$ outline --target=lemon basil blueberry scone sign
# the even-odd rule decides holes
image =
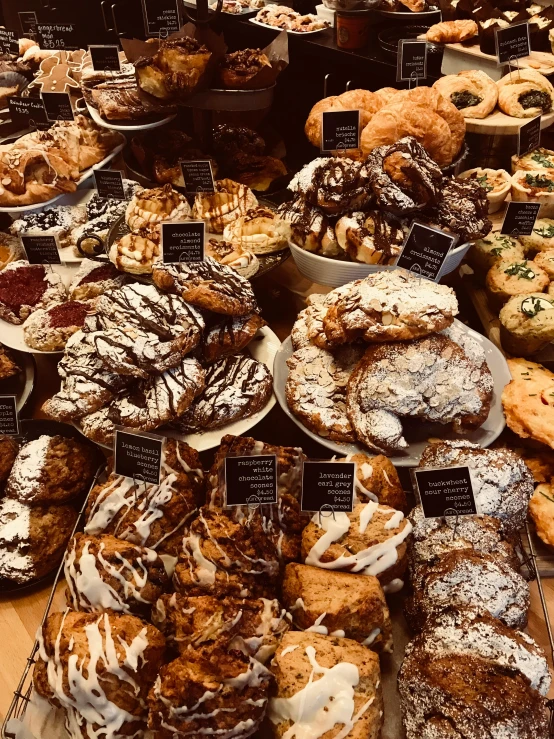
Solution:
[[[258,455],[252,456],[225,457],[225,488],[226,506],[230,507],[246,505],[271,504],[277,504],[277,455]]]
[[[467,466],[435,469],[423,469],[414,471],[421,504],[425,518],[438,518],[447,515],[455,516],[476,515],[478,512],[473,489],[470,471]]]
[[[114,441],[114,470],[116,474],[153,484],[158,485],[160,481],[160,474],[164,437],[148,434],[141,434],[122,429],[116,429]]]
[[[19,435],[19,422],[17,408],[17,400],[15,395],[0,395],[0,435],[15,436]]]
[[[303,465],[301,510],[305,512],[325,511],[331,514],[335,512],[352,512],[353,508],[356,465],[352,462],[305,461]]]

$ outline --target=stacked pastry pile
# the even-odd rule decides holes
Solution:
[[[312,32],[324,29],[330,26],[328,21],[323,19],[316,15],[310,13],[303,15],[294,10],[290,7],[276,4],[269,4],[257,13],[255,20],[268,26],[298,33]]]
[[[286,247],[287,230],[279,217],[271,210],[258,206],[258,201],[249,188],[230,179],[216,181],[216,190],[212,193],[197,193],[192,209],[185,197],[167,184],[162,187],[139,190],[127,206],[125,217],[130,232],[112,244],[109,253],[110,260],[122,271],[134,274],[150,274],[161,261],[161,233],[160,224],[165,221],[185,221],[191,219],[204,221],[207,231],[213,234],[223,234],[223,241],[211,240],[207,247],[207,254],[215,260],[235,269],[242,275],[250,277],[258,270],[259,265],[256,256],[280,250]]]
[[[308,299],[308,307],[300,313],[291,335],[294,352],[287,361],[289,373],[286,385],[286,398],[291,411],[314,433],[339,442],[359,442],[378,452],[400,452],[408,447],[401,420],[412,418],[452,425],[455,430],[460,431],[478,428],[487,418],[492,398],[493,385],[482,347],[452,321],[458,311],[457,300],[451,288],[423,280],[405,271],[395,270],[377,273],[334,290],[325,296],[313,295]]]
[[[209,159],[214,177],[228,178],[258,191],[266,191],[275,180],[287,174],[287,169],[281,160],[267,154],[267,145],[263,138],[254,130],[244,127],[227,126],[222,124],[214,127],[210,152],[206,153],[186,134],[181,130],[164,128],[161,132],[157,129],[144,134],[139,134],[131,139],[131,149],[135,159],[146,176],[159,184],[170,184],[185,187],[180,161]]]
[[[491,224],[487,217],[488,206],[487,195],[479,180],[445,177],[438,166],[414,138],[406,137],[391,145],[383,145],[373,150],[364,163],[346,158],[319,158],[306,165],[291,181],[289,188],[295,195],[294,200],[279,207],[278,212],[283,220],[290,224],[290,241],[305,249],[319,254],[372,264],[394,264],[400,252],[410,225],[414,218],[458,235],[462,244],[489,234]]]
[[[0,483],[4,489],[0,505],[0,577],[5,586],[29,583],[52,571],[60,562],[77,519],[77,511],[71,503],[89,488],[95,471],[95,464],[90,448],[69,438],[43,435],[20,446],[12,437],[0,437]]]
[[[167,439],[163,450],[161,485],[140,485],[114,474],[92,491],[87,509],[85,531],[70,542],[65,559],[68,610],[50,615],[39,638],[40,650],[33,677],[36,691],[64,710],[70,736],[75,737],[106,729],[114,736],[133,734],[148,727],[162,737],[192,734],[246,737],[257,731],[265,715],[273,737],[322,725],[328,732],[336,726],[363,736],[377,737],[384,722],[378,653],[392,649],[390,616],[380,582],[396,590],[407,564],[407,542],[412,526],[394,506],[405,507],[406,501],[394,468],[387,459],[358,456],[358,501],[354,513],[324,520],[316,515],[311,522],[299,513],[303,454],[301,449],[273,446],[247,438],[225,436],[206,480],[197,453],[185,444]],[[277,458],[278,504],[273,506],[225,508],[224,462],[227,456],[275,454]]]
[[[249,282],[230,268],[208,258],[204,262],[189,264],[159,264],[153,268],[154,284],[133,283],[108,288],[95,301],[85,318],[83,327],[67,343],[64,356],[57,368],[63,382],[60,391],[44,404],[43,410],[53,419],[77,421],[84,435],[100,444],[111,445],[115,424],[149,432],[171,422],[184,434],[217,428],[254,414],[266,405],[272,391],[272,375],[265,365],[242,352],[264,324]],[[84,269],[78,286],[87,290],[87,274]],[[100,281],[107,277],[101,272]]]
[[[513,543],[513,534],[524,523],[534,480],[525,463],[508,449],[484,450],[466,442],[439,442],[426,448],[419,467],[469,466],[476,500],[482,515],[425,519],[419,507],[409,515],[414,525],[409,571],[414,593],[405,604],[408,621],[417,634],[408,647],[399,675],[399,687],[407,739],[460,736],[471,739],[481,738],[484,730],[491,736],[509,736],[515,739],[545,739],[548,735],[549,714],[545,699],[551,680],[547,661],[540,647],[526,634],[518,630],[526,626],[529,607],[529,587],[519,571],[519,562]]]
[[[47,201],[58,195],[75,191],[82,173],[106,158],[109,153],[122,142],[121,134],[98,127],[84,116],[76,116],[74,121],[56,121],[47,131],[35,131],[20,137],[15,143],[0,145],[0,207],[16,207],[35,204]]]

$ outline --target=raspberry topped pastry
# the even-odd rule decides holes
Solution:
[[[88,259],[83,259],[69,287],[69,296],[71,300],[89,300],[98,296],[111,289],[123,286],[128,278],[117,270],[115,266],[110,263],[101,264],[96,261]]]
[[[0,274],[0,317],[13,324],[21,324],[35,310],[49,306],[53,302],[64,301],[66,297],[65,288],[61,277],[56,273],[47,269],[45,265],[30,265],[27,261],[19,260],[8,265]]]
[[[34,349],[45,352],[62,351],[69,337],[82,328],[87,313],[91,308],[90,303],[79,301],[67,301],[62,303],[56,303],[47,308],[37,310],[28,317],[23,326],[24,338],[27,345]]]

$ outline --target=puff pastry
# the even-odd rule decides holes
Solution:
[[[498,106],[507,115],[519,118],[530,118],[551,112],[554,99],[554,88],[545,76],[533,69],[520,69],[516,72],[512,72],[505,76],[496,83],[498,88]]]
[[[384,104],[383,100],[375,93],[360,89],[348,91],[338,96],[331,96],[319,101],[311,110],[305,125],[305,133],[310,143],[319,148],[321,144],[322,112],[348,110],[360,110],[360,131],[366,126],[374,115]]]
[[[459,110],[464,118],[473,118],[482,119],[491,113],[495,107],[498,99],[498,88],[486,73],[476,70],[464,70],[456,75],[448,75],[439,79],[434,83],[433,87]]]
[[[426,40],[435,43],[458,43],[472,38],[478,34],[478,27],[475,21],[467,19],[468,20],[456,20],[437,23],[430,27],[426,34]]]

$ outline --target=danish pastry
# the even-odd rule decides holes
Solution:
[[[311,144],[319,149],[322,145],[322,113],[346,110],[360,110],[359,127],[361,132],[369,122],[374,114],[384,105],[383,101],[378,94],[361,89],[348,91],[338,96],[324,98],[314,105],[309,114],[305,126],[305,134]]]
[[[168,38],[161,41],[155,54],[151,57],[141,57],[135,64],[137,82],[142,91],[159,99],[169,102],[173,99],[185,99],[195,90],[202,76],[205,72],[212,55],[208,48],[194,38],[189,36]]]
[[[334,227],[326,214],[322,212],[299,195],[292,200],[279,206],[277,211],[282,221],[288,224],[290,231],[290,240],[295,244],[308,251],[329,256],[337,256],[342,252],[336,240]]]
[[[257,89],[264,86],[259,84],[256,78],[261,72],[271,70],[272,66],[267,56],[260,49],[243,49],[225,55],[221,63],[219,74],[221,81],[223,87],[229,89]]]
[[[505,114],[519,118],[531,118],[548,113],[552,110],[554,98],[554,89],[548,79],[536,70],[526,68],[506,75],[497,82],[498,92],[498,106]]]
[[[433,43],[440,43],[444,44],[455,43],[460,43],[476,36],[478,32],[478,27],[476,22],[472,20],[457,20],[441,22],[434,25],[429,28],[426,33],[426,40]]]
[[[160,232],[156,227],[149,226],[130,232],[112,243],[109,252],[109,259],[119,270],[132,274],[151,274],[153,265],[161,259]]]
[[[205,254],[220,263],[230,267],[243,277],[248,279],[254,276],[259,270],[260,263],[257,257],[249,250],[236,243],[231,243],[224,240],[219,241],[211,238],[205,246]]]
[[[480,70],[464,70],[455,75],[447,75],[438,79],[432,86],[461,112],[464,118],[472,118],[481,119],[486,117],[495,109],[498,99],[498,88],[492,79],[484,72]],[[458,21],[458,23],[471,23],[471,21]],[[449,25],[447,23],[438,25]]]
[[[193,209],[193,217],[204,221],[208,230],[214,233],[223,233],[225,227],[239,217],[244,215],[251,209],[257,207],[258,202],[252,191],[246,186],[229,179],[216,180],[214,193],[196,193]]]
[[[250,283],[229,267],[207,257],[204,262],[197,263],[161,264],[153,269],[153,277],[155,284],[162,289],[181,295],[184,300],[200,308],[225,315],[243,316],[257,310],[257,304]]]
[[[330,157],[332,158],[317,158],[303,167],[291,181],[288,187],[294,193],[302,196],[312,205],[320,208],[329,215],[336,215],[345,211],[362,209],[370,203],[370,196],[367,189],[368,183],[368,172],[366,167],[363,163],[344,158]]]
[[[280,217],[268,208],[258,206],[257,208],[249,210],[245,215],[239,217],[232,223],[226,226],[223,233],[224,239],[241,248],[257,255],[279,251],[287,246],[287,229],[282,227]]]
[[[61,276],[43,265],[31,265],[27,261],[19,260],[10,263],[0,274],[0,317],[12,324],[22,324],[25,320],[34,310],[47,307],[53,303],[65,301],[66,297],[66,292]]]
[[[95,260],[83,259],[76,272],[69,287],[69,298],[72,300],[90,300],[97,297],[108,290],[122,287],[128,279],[125,275],[123,275],[111,264],[99,264]]]
[[[76,332],[82,329],[87,314],[92,308],[90,303],[74,300],[58,303],[54,303],[46,308],[34,311],[26,320],[23,325],[23,332],[25,343],[30,347],[38,351],[47,352],[63,351],[68,339]]]
[[[486,365],[477,366],[458,345],[443,335],[438,334],[408,343],[387,343],[369,347],[352,375],[347,390],[347,414],[359,440],[370,448],[382,453],[401,450],[407,447],[401,421],[401,417],[414,417],[445,424],[452,423],[456,431],[480,427],[488,417],[493,393],[492,377]]]
[[[133,197],[126,208],[126,223],[132,231],[148,225],[157,224],[166,220],[176,221],[189,219],[191,212],[190,206],[183,195],[174,190],[169,183],[161,187],[139,190]]]

